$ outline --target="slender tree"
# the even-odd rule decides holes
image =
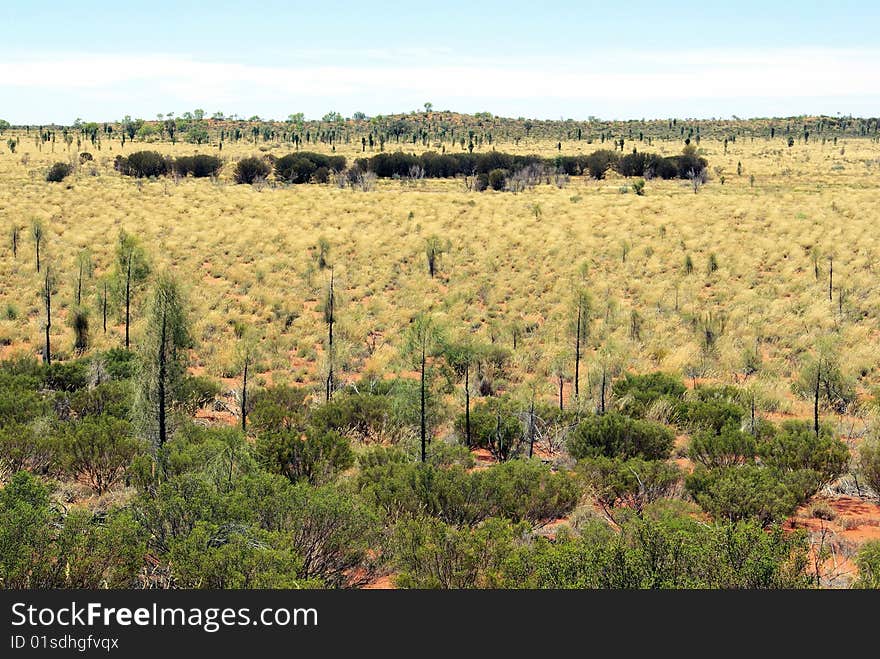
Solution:
[[[334,271],[332,266],[330,269],[330,278],[324,305],[324,319],[328,329],[328,348],[327,352],[328,360],[328,373],[326,383],[326,401],[331,401],[333,389],[334,384],[333,380],[334,372],[334,343],[333,328],[336,321],[336,302],[334,286]]]
[[[151,442],[155,453],[162,448],[169,437],[171,421],[170,413],[180,401],[182,385],[185,379],[187,362],[187,350],[192,344],[183,295],[176,280],[166,272],[158,277],[154,287],[147,319],[146,331],[140,345],[141,369],[135,404],[137,415],[143,434]]]
[[[134,297],[144,284],[149,276],[150,268],[146,255],[136,238],[124,230],[120,230],[116,251],[116,256],[112,281],[113,287],[112,291],[115,305],[117,309],[121,308],[125,331],[124,338],[125,349],[129,349],[131,344],[130,328],[131,324],[132,306]]]
[[[47,365],[51,365],[51,349],[50,340],[51,318],[51,305],[52,285],[51,268],[45,267],[42,290],[42,295],[46,317],[44,328],[45,334],[45,341],[43,355],[43,360]]]
[[[247,417],[249,410],[249,393],[248,389],[250,372],[255,360],[255,348],[254,343],[248,335],[246,331],[237,329],[236,333],[238,340],[238,360],[242,375],[242,385],[239,403],[240,403],[241,425],[242,432],[246,432],[247,428]]]
[[[420,313],[412,321],[409,328],[406,343],[406,351],[413,360],[417,362],[420,372],[420,426],[421,462],[427,461],[427,445],[428,441],[427,432],[427,360],[442,343],[442,337],[439,329],[429,314]]]
[[[472,446],[471,411],[470,399],[471,395],[470,374],[472,368],[478,358],[478,348],[472,341],[466,339],[448,345],[444,351],[445,359],[454,372],[463,383],[465,402],[465,442],[468,447]]]
[[[13,224],[11,230],[11,243],[13,258],[17,258],[18,245],[20,237],[20,228],[17,224]]]
[[[39,274],[41,270],[40,254],[41,246],[44,236],[44,229],[41,221],[37,219],[33,221],[31,229],[35,244],[36,270]]]
[[[590,297],[587,291],[583,289],[576,290],[575,303],[575,318],[574,322],[575,328],[575,362],[574,385],[574,394],[575,400],[579,400],[579,395],[580,389],[579,385],[580,365],[582,350],[588,336],[592,302]]]

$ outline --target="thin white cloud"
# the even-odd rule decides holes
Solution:
[[[184,56],[168,54],[152,56],[75,53],[5,58],[0,63],[0,93],[12,99],[4,104],[14,110],[14,90],[27,91],[30,97],[44,93],[90,93],[123,101],[137,89],[137,96],[159,97],[164,107],[184,100],[205,107],[248,105],[248,99],[327,99],[329,105],[338,98],[467,99],[488,103],[505,99],[519,101],[555,99],[616,102],[685,101],[690,98],[709,99],[754,98],[769,99],[876,97],[880,49],[809,49],[741,50],[720,49],[652,52],[632,51],[586,53],[578,57],[549,57],[488,60],[456,56],[441,50],[415,50],[386,53],[366,52],[326,53],[326,64],[318,57],[291,57],[265,65],[205,61]]]

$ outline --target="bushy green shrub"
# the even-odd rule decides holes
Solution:
[[[821,483],[831,482],[844,473],[847,467],[850,455],[846,444],[835,436],[829,427],[823,426],[817,438],[809,423],[803,421],[790,420],[783,422],[778,433],[760,444],[758,451],[762,461],[767,467],[783,473],[801,470],[810,470],[819,474]]]
[[[645,506],[663,498],[671,497],[677,490],[682,478],[681,472],[676,465],[658,460],[654,460],[611,458],[602,456],[583,460],[579,466],[579,471],[585,479],[598,503],[607,511],[619,506],[625,506],[641,514]]]
[[[740,520],[755,519],[764,526],[780,521],[792,513],[800,500],[773,471],[752,464],[710,470],[700,467],[686,478],[686,488],[700,506],[715,519],[735,522]]]
[[[61,182],[73,172],[72,168],[68,163],[62,162],[55,162],[47,171],[45,176],[46,182]]]
[[[71,477],[84,480],[99,495],[109,490],[120,481],[129,465],[135,456],[146,451],[146,444],[135,437],[130,422],[106,415],[99,416],[88,416],[79,421],[70,422],[62,426],[59,441],[59,459],[63,468]]]
[[[505,169],[494,169],[488,172],[488,186],[497,191],[503,190],[505,185],[508,173]]]
[[[182,156],[175,159],[174,164],[174,169],[178,175],[186,177],[190,173],[194,178],[200,178],[217,176],[222,168],[222,160],[218,157],[206,154],[198,154],[191,156]]]
[[[857,588],[870,589],[880,589],[880,540],[873,540],[864,543],[859,549],[856,558],[856,564],[858,568],[858,576],[853,585]]]
[[[278,432],[301,428],[304,424],[308,406],[308,393],[305,388],[282,385],[275,385],[252,393],[248,410],[250,426],[256,433],[267,432]]]
[[[674,441],[674,435],[669,429],[660,424],[631,418],[615,413],[602,414],[585,418],[570,435],[568,439],[568,449],[571,455],[577,459],[600,456],[630,458],[639,457],[650,460],[665,459],[670,456]]]
[[[133,153],[126,157],[120,155],[116,157],[115,164],[115,168],[122,174],[139,178],[157,177],[167,174],[171,167],[170,160],[161,154],[155,151],[141,151]]]
[[[268,471],[282,475],[294,482],[305,480],[314,485],[320,485],[331,481],[340,472],[354,465],[354,455],[348,440],[334,431],[321,431],[309,428],[304,435],[297,429],[284,432],[270,431],[257,436],[256,451],[259,461]]]
[[[622,413],[633,417],[640,418],[644,417],[647,410],[656,400],[661,399],[668,400],[676,404],[684,398],[686,389],[680,378],[659,372],[640,375],[627,373],[612,384],[612,392]]]
[[[696,433],[692,437],[688,453],[690,459],[708,468],[726,467],[754,462],[758,451],[757,442],[751,434],[741,431],[736,425],[726,425],[717,434],[711,430],[703,430]]]
[[[518,415],[518,411],[514,402],[507,398],[488,398],[484,402],[473,405],[470,414],[471,442],[472,446],[490,450],[499,460],[506,460],[516,454],[524,444],[524,427]],[[456,418],[455,427],[457,435],[462,438],[466,438],[466,416],[463,412]]]
[[[259,179],[264,179],[269,175],[271,168],[269,164],[265,160],[258,157],[249,157],[241,160],[236,164],[233,176],[236,183],[241,184],[252,184]]]

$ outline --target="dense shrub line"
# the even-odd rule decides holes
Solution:
[[[478,154],[425,152],[419,156],[398,151],[356,159],[351,170],[360,173],[369,172],[380,178],[452,178],[458,176],[472,176],[476,179],[475,190],[504,189],[507,183],[518,176],[539,179],[553,174],[566,175],[587,175],[597,179],[603,179],[609,170],[628,177],[688,178],[691,173],[704,171],[708,162],[688,146],[682,155],[665,157],[657,154],[635,152],[625,155],[609,150],[599,150],[589,155],[545,157],[534,155],[517,155],[493,151]],[[278,158],[253,156],[238,161],[232,174],[237,183],[250,184],[261,179],[266,179],[274,172],[275,180],[286,183],[327,183],[331,176],[346,171],[346,157],[298,151]],[[139,151],[129,155],[116,157],[115,168],[123,174],[140,178],[156,177],[174,173],[181,176],[207,177],[217,175],[222,167],[220,158],[205,154],[172,158],[153,151]]]

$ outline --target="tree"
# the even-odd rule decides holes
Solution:
[[[600,456],[630,458],[638,457],[648,460],[667,459],[671,453],[674,442],[674,435],[669,429],[658,423],[629,418],[613,412],[602,415],[592,415],[584,419],[570,435],[568,441],[569,452],[576,459]]]
[[[35,245],[36,270],[39,274],[41,267],[40,254],[41,246],[44,236],[44,228],[42,223],[39,219],[35,219],[32,223],[31,230]]]
[[[813,431],[818,437],[820,428],[819,418],[820,404],[843,414],[851,402],[855,401],[855,393],[853,385],[842,373],[836,351],[828,341],[820,341],[814,356],[806,362],[792,388],[796,394],[813,402]]]
[[[241,420],[241,429],[243,433],[247,430],[247,416],[250,410],[249,405],[248,393],[249,371],[253,364],[255,359],[255,346],[251,338],[243,332],[237,332],[238,343],[237,348],[238,358],[237,360],[240,366],[242,375],[242,386],[239,399]]]
[[[333,326],[336,321],[336,300],[334,288],[334,273],[331,266],[329,284],[324,303],[324,320],[328,328],[328,345],[327,349],[328,369],[328,373],[326,383],[326,402],[331,400],[333,389],[333,371],[335,354],[334,349]]]
[[[125,342],[125,348],[129,349],[130,343],[131,302],[134,294],[148,278],[151,269],[145,253],[136,237],[121,229],[118,238],[116,249],[113,278],[114,294],[117,303],[123,305],[124,310]]]
[[[43,280],[43,284],[41,294],[46,315],[44,327],[45,333],[45,340],[43,356],[43,360],[47,365],[51,365],[51,351],[50,340],[51,318],[51,302],[52,290],[54,283],[51,274],[51,269],[46,266]]]
[[[77,307],[70,313],[68,321],[74,332],[74,350],[76,354],[81,355],[88,349],[89,343],[89,324],[88,313],[85,309]]]
[[[186,376],[187,350],[192,344],[183,295],[176,280],[167,273],[162,273],[155,283],[147,319],[146,331],[140,346],[141,368],[135,404],[142,432],[151,442],[154,453],[163,447],[169,437],[170,414],[182,400],[182,387]]]
[[[575,293],[574,309],[575,317],[573,324],[575,332],[575,362],[574,385],[574,396],[576,401],[579,401],[580,386],[579,388],[580,372],[580,364],[583,346],[586,342],[589,332],[592,303],[589,293],[584,288],[578,288]]]
[[[470,387],[470,371],[477,358],[477,348],[468,340],[447,344],[445,351],[445,357],[446,361],[458,377],[463,379],[463,387],[465,398],[465,443],[467,447],[472,447],[471,409],[470,398],[471,394]]]
[[[21,229],[17,223],[13,223],[10,233],[12,253],[13,253],[13,258],[17,258],[18,245],[20,240],[20,235]]]
[[[427,456],[427,419],[426,414],[427,360],[442,343],[442,334],[430,315],[420,313],[411,321],[406,338],[405,351],[418,366],[420,370],[420,427],[421,461],[425,463]]]
[[[444,245],[438,236],[432,235],[426,239],[426,254],[429,273],[432,279],[435,276],[440,259],[443,253],[448,249],[448,245]]]

